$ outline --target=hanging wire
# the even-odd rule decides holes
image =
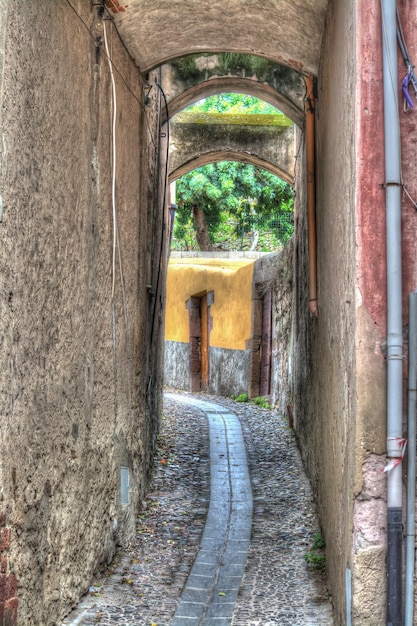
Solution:
[[[161,268],[163,253],[165,239],[164,235],[165,225],[165,212],[166,198],[168,179],[168,168],[169,150],[170,134],[169,113],[168,104],[165,92],[158,81],[156,81],[156,85],[160,91],[164,101],[166,116],[167,133],[166,134],[166,144],[165,169],[163,189],[163,202],[162,206],[163,216],[163,223],[158,262],[158,268],[156,284],[154,296],[154,301],[152,317],[151,338],[151,346],[153,341],[156,312],[157,298],[159,289],[161,272]],[[162,124],[161,122],[160,132],[162,128]],[[160,118],[162,120],[162,113]]]
[[[115,286],[115,266],[116,258],[117,232],[116,199],[116,159],[117,155],[116,150],[116,131],[117,105],[116,90],[113,69],[112,65],[110,61],[111,57],[110,56],[107,38],[106,26],[103,22],[104,41],[106,53],[109,63],[109,69],[111,78],[112,90],[112,142],[112,176],[111,180],[112,196],[113,233],[112,260],[112,300],[114,300]]]
[[[145,118],[148,128],[151,142],[156,150],[157,146],[153,137],[153,133],[149,121],[147,114],[146,116],[147,108],[145,104],[134,92],[129,85],[125,78],[123,74],[111,58],[108,56],[106,50],[105,53],[108,62],[112,65],[114,72],[116,72],[122,81],[128,91],[131,95],[145,112]],[[71,7],[72,10],[84,27],[93,41],[97,46],[97,39],[90,30],[88,25],[74,7],[71,3],[70,0],[66,0],[67,4]],[[109,20],[113,21],[113,17],[109,14],[107,19],[106,17],[107,22]],[[108,13],[107,7],[106,9],[107,13]]]

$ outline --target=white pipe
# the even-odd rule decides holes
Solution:
[[[409,330],[408,353],[408,426],[407,430],[408,442],[407,487],[406,532],[405,595],[404,626],[413,626],[414,600],[414,572],[415,550],[415,510],[416,488],[416,412],[417,390],[417,293],[411,293],[409,297]]]
[[[385,181],[386,197],[386,255],[387,277],[387,458],[389,462],[387,476],[388,532],[387,569],[387,626],[401,626],[402,622],[401,616],[402,604],[401,592],[402,508],[402,462],[392,463],[393,459],[401,461],[402,449],[402,379],[403,357],[402,316],[401,230],[401,171],[400,138],[398,116],[398,94],[396,23],[396,0],[381,0],[382,12],[382,31],[384,94]]]
[[[115,286],[115,275],[116,253],[117,231],[116,198],[116,130],[117,108],[116,88],[113,70],[107,39],[106,26],[105,21],[103,21],[103,28],[105,49],[111,78],[112,90],[113,113],[112,120],[112,202],[113,224],[113,238],[112,261],[112,300],[114,300]]]

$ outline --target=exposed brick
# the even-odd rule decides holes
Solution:
[[[4,611],[3,624],[0,618],[0,626],[17,626],[17,620],[18,598],[11,598],[4,603]],[[1,611],[0,614],[1,617]]]
[[[2,513],[0,513],[0,528],[1,528],[5,527],[6,523],[6,514]]]
[[[0,574],[0,603],[4,603],[7,598],[7,587],[6,589],[7,582],[7,578],[6,574]],[[1,626],[1,622],[0,620],[0,624]]]
[[[4,556],[0,558],[0,574],[6,574],[7,572],[8,564],[8,560],[6,556]]]
[[[0,574],[0,602],[5,602],[10,599],[16,597],[17,587],[17,581],[15,576],[13,573],[8,576],[5,574]]]
[[[6,528],[1,528],[0,531],[0,552],[4,551],[9,549],[10,544],[10,539],[11,533],[10,529]]]

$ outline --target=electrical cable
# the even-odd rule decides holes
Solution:
[[[117,210],[116,199],[116,174],[117,156],[116,133],[117,109],[117,95],[115,81],[111,63],[109,63],[109,68],[111,77],[113,110],[112,121],[112,203],[113,225],[113,238],[112,261],[112,301],[114,301],[115,289],[115,276],[116,254],[116,247],[117,247],[122,294],[124,318],[126,329],[128,325],[126,299],[122,261],[121,254],[121,249],[119,235]],[[107,55],[110,60],[111,58],[108,46],[106,26],[103,22],[104,41]]]
[[[116,207],[116,199],[115,195],[116,191],[116,159],[117,155],[116,150],[116,127],[117,107],[116,90],[113,69],[111,64],[107,38],[106,27],[105,23],[103,23],[104,43],[107,57],[109,61],[109,69],[111,78],[112,90],[112,102],[113,106],[112,117],[112,169],[111,186],[113,225],[112,267],[112,300],[114,300],[115,286],[115,264],[116,254],[117,230]]]
[[[117,235],[116,206],[115,190],[116,176],[116,119],[117,109],[116,90],[112,65],[110,61],[110,57],[107,39],[106,27],[103,21],[104,43],[108,61],[112,87],[112,96],[111,105],[113,109],[112,122],[112,166],[111,187],[113,230],[112,261],[112,278],[111,301],[112,323],[113,368],[115,389],[114,398],[114,407],[115,415],[117,415],[117,395],[116,391],[117,385],[117,349],[116,351],[117,342],[115,304],[114,296],[115,290],[115,258]]]
[[[159,289],[163,252],[165,240],[164,236],[165,226],[165,211],[166,197],[168,178],[168,170],[169,148],[170,137],[169,118],[169,110],[166,95],[159,82],[158,81],[154,82],[159,89],[164,100],[166,115],[167,132],[166,135],[166,156],[164,180],[163,201],[162,209],[163,215],[163,224],[162,228],[160,248],[159,252],[158,269],[154,299],[154,303],[152,317],[151,336],[150,340],[151,346],[153,341],[156,313],[157,298]],[[162,123],[161,121],[160,132],[162,128]],[[160,118],[162,121],[162,114]]]
[[[122,73],[112,59],[108,57],[107,53],[105,53],[107,57],[108,62],[110,62],[115,72],[118,74],[126,88],[132,96],[146,113],[147,108],[141,100],[133,91],[127,82]],[[71,8],[74,13],[83,25],[91,38],[97,46],[97,41],[96,37],[92,34],[88,25],[77,11],[73,6],[70,1],[71,0],[66,0],[67,3]],[[157,148],[156,144],[154,140],[152,132],[147,115],[145,115],[145,119],[150,133],[150,139],[155,149]],[[104,6],[109,16],[107,19],[113,21],[112,16],[108,13],[108,9]]]

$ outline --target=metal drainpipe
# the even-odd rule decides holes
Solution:
[[[396,24],[396,0],[382,0],[382,32],[384,95],[385,171],[386,207],[386,254],[387,276],[387,457],[388,461],[401,461],[402,435],[402,379],[403,357],[402,316],[401,234],[401,193],[400,138],[398,118]],[[402,626],[402,464],[399,462],[387,472],[387,513],[388,543],[387,556],[387,626]]]
[[[411,293],[409,297],[409,330],[408,353],[408,450],[407,477],[406,535],[405,592],[404,626],[413,626],[414,600],[414,580],[415,536],[416,462],[416,411],[417,389],[417,293]]]
[[[307,176],[307,211],[308,233],[308,261],[309,283],[309,309],[313,315],[318,316],[317,285],[317,252],[316,229],[315,206],[315,110],[314,87],[313,80],[310,76],[305,78],[306,90],[306,154]]]

